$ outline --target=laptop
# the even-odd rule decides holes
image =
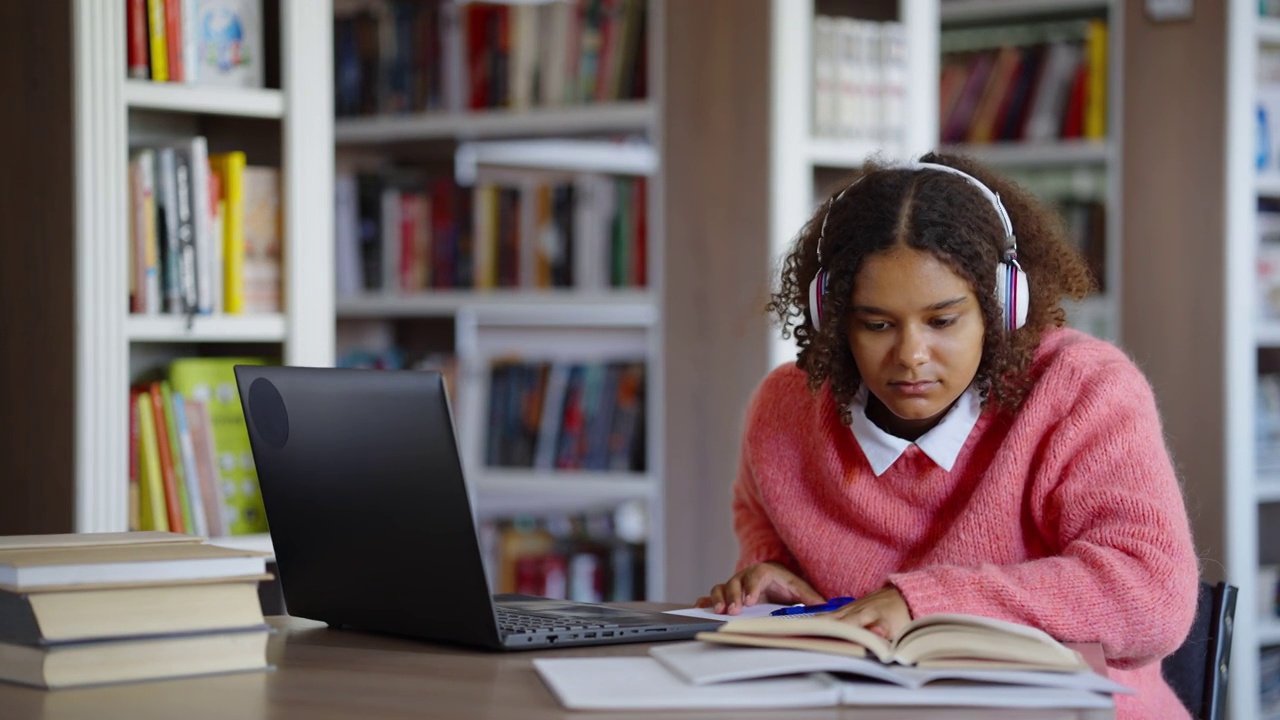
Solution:
[[[443,380],[438,372],[372,370],[238,365],[235,372],[287,611],[292,615],[322,621],[333,627],[386,633],[497,650],[685,639],[721,624],[714,620],[524,595],[490,594]]]

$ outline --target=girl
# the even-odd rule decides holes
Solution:
[[[1021,189],[967,158],[934,152],[907,166],[872,164],[816,212],[793,245],[769,308],[799,345],[798,361],[768,375],[750,402],[733,505],[740,556],[735,574],[698,603],[732,615],[757,602],[816,603],[829,596],[859,597],[833,615],[890,637],[914,617],[944,612],[977,614],[1037,626],[1062,641],[1101,642],[1113,678],[1139,693],[1116,698],[1119,720],[1187,718],[1186,711],[1160,674],[1160,660],[1181,645],[1194,616],[1199,574],[1186,513],[1149,384],[1124,352],[1064,326],[1063,297],[1082,298],[1091,288],[1090,277],[1051,213]]]

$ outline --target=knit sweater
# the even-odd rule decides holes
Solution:
[[[763,381],[750,403],[733,505],[735,530],[740,546],[739,569],[755,562],[778,561],[795,571],[824,596],[864,595],[888,584],[898,588],[914,617],[946,612],[976,614],[1035,626],[1066,642],[1101,642],[1111,678],[1136,690],[1136,696],[1117,696],[1117,720],[1188,718],[1188,714],[1160,674],[1160,660],[1181,645],[1195,614],[1198,568],[1181,491],[1163,436],[1153,393],[1144,376],[1121,350],[1072,329],[1046,331],[1029,371],[1034,385],[1017,413],[984,409],[950,472],[938,467],[914,445],[877,478],[848,426],[842,424],[828,385],[815,395],[807,389],[805,374],[792,364],[778,368]]]

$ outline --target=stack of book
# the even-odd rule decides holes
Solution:
[[[257,582],[267,578],[264,554],[207,545],[202,538],[165,532],[124,533],[14,536],[0,537],[0,680],[46,688],[58,688],[267,669],[266,648],[268,634],[257,591]]]

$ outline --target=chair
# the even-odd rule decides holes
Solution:
[[[1220,582],[1215,586],[1201,581],[1195,620],[1187,638],[1179,648],[1162,661],[1162,674],[1192,716],[1201,720],[1222,720],[1225,716],[1229,664],[1237,590],[1235,586]]]

